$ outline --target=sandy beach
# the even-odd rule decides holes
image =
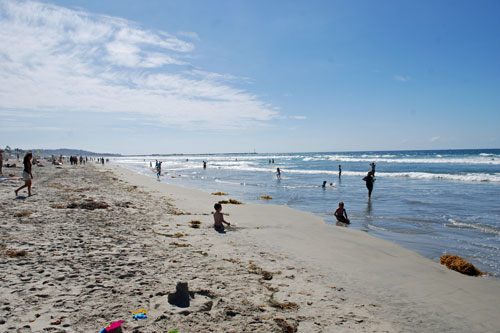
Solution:
[[[54,167],[45,163],[46,167],[34,167],[33,197],[16,199],[13,190],[21,185],[20,181],[0,181],[0,332],[97,332],[113,321],[122,320],[125,332],[285,332],[500,332],[500,281],[491,279],[464,276],[397,245],[371,236],[361,231],[327,225],[320,217],[281,206],[250,204],[223,204],[223,211],[232,225],[223,234],[213,231],[213,206],[217,201],[230,199],[232,194],[221,196],[162,183],[120,167],[95,165]],[[189,306],[181,307],[169,303],[169,295],[174,293],[178,282],[187,282],[191,295]],[[145,308],[148,319],[133,320],[132,313]],[[7,170],[19,177],[20,168]],[[193,228],[193,221],[199,221],[199,228]]]

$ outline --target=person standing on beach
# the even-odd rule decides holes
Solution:
[[[2,174],[3,160],[3,152],[4,152],[1,148],[0,151],[0,174]]]
[[[161,166],[162,162],[160,160],[157,165],[157,176],[158,180],[161,174]]]
[[[374,178],[375,176],[375,163],[372,162],[370,165],[371,167],[371,172]]]
[[[32,173],[32,163],[31,165],[32,154],[33,153],[29,152],[25,155],[23,163],[24,165],[23,176],[22,176],[25,183],[25,184],[16,190],[15,191],[15,195],[17,196],[19,191],[24,188],[28,187],[28,196],[32,196],[31,189],[33,176]]]
[[[367,173],[367,177],[366,175],[363,179],[366,183],[366,186],[368,190],[368,196],[369,200],[371,198],[371,194],[373,189],[373,183],[375,182],[375,178],[373,175],[372,171],[371,171]]]
[[[339,164],[338,169],[339,170],[338,172],[338,176],[340,179],[342,170],[341,168],[341,164]]]
[[[278,180],[282,179],[281,178],[281,173],[280,168],[277,168],[276,175]]]

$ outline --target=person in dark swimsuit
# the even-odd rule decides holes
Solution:
[[[32,173],[32,163],[31,165],[32,154],[33,153],[29,152],[25,155],[23,163],[24,164],[23,177],[25,184],[16,190],[15,191],[15,195],[17,196],[19,191],[24,188],[28,187],[28,196],[32,196],[31,189],[33,176]]]
[[[336,217],[338,222],[349,223],[350,223],[350,219],[348,219],[346,211],[344,208],[344,203],[342,202],[340,202],[338,207],[334,213],[334,214]]]
[[[369,197],[370,199],[373,188],[373,184],[375,180],[375,179],[372,172],[368,172],[367,176],[362,179],[366,182],[366,186],[368,190],[368,199]]]

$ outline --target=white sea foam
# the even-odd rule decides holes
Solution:
[[[500,165],[500,158],[493,159],[489,157],[482,156],[457,158],[453,157],[445,158],[447,157],[435,158],[436,157],[428,158],[388,158],[375,155],[367,155],[366,157],[360,156],[361,157],[345,155],[324,155],[323,160],[328,160],[338,162],[365,162],[369,163],[373,162],[380,163],[385,163],[424,164],[481,164]]]
[[[492,227],[479,224],[468,223],[464,222],[459,222],[449,217],[448,221],[450,224],[445,226],[451,227],[462,228],[474,229],[484,233],[499,235],[500,235],[500,230]]]

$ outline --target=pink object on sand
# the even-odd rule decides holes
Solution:
[[[106,326],[106,331],[111,331],[120,327],[123,322],[123,320],[121,320],[111,323],[107,328]]]

